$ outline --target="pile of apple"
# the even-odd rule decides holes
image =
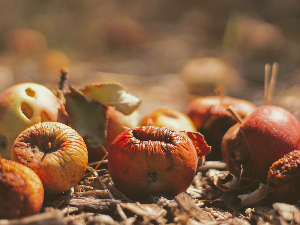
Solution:
[[[247,101],[222,95],[201,97],[197,98],[188,105],[186,114],[173,109],[159,109],[150,113],[140,120],[137,110],[141,100],[131,94],[119,83],[92,83],[80,89],[70,86],[67,92],[62,84],[58,90],[52,91],[42,85],[28,82],[11,86],[0,95],[0,218],[17,218],[38,213],[42,206],[44,195],[52,195],[66,191],[75,185],[82,179],[89,162],[101,160],[107,155],[109,171],[115,186],[133,200],[145,200],[149,195],[161,194],[174,196],[187,190],[193,180],[198,167],[204,162],[205,158],[225,161],[230,172],[238,177],[245,177],[269,184],[272,193],[284,196],[292,189],[298,194],[296,181],[292,179],[286,180],[282,178],[289,168],[298,168],[296,151],[291,158],[284,155],[300,148],[300,124],[294,116],[283,108],[266,104],[258,107]],[[277,70],[277,64],[274,64],[270,86],[267,81],[265,99],[271,95]],[[266,65],[266,82],[271,69]],[[284,169],[273,169],[284,164]],[[67,73],[64,68],[62,75]]]

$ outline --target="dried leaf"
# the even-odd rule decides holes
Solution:
[[[202,157],[208,155],[210,153],[211,149],[211,147],[207,145],[206,140],[205,142],[204,137],[201,133],[197,132],[182,131],[180,132],[184,132],[190,139],[193,143],[197,151],[198,157]]]
[[[87,99],[81,92],[74,88],[75,87],[70,86],[71,92],[65,94],[66,104],[66,110],[70,118],[71,127],[77,131],[91,147],[99,147],[103,145],[106,139],[107,118],[106,113],[106,107],[100,103],[96,101]]]
[[[235,176],[231,174],[228,174],[224,172],[225,173],[220,173],[215,175],[214,178],[214,183],[216,186],[217,187],[224,192],[232,191],[233,190],[237,190],[240,188],[240,184],[238,178]]]
[[[269,190],[267,185],[260,183],[259,188],[257,189],[253,192],[249,194],[246,194],[240,195],[237,197],[241,199],[241,205],[244,206],[250,206],[255,204],[259,202],[265,198],[269,193]]]
[[[128,93],[128,92],[121,84],[117,83],[96,83],[85,86],[84,88],[80,89],[80,91],[90,98],[95,100],[103,104],[105,104],[113,106],[119,111],[126,115],[130,114],[138,108],[141,102],[142,101],[138,98]]]

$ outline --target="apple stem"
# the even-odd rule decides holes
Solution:
[[[219,84],[215,86],[214,90],[217,96],[219,96],[220,104],[221,106],[225,95],[224,92],[224,88],[220,85]]]
[[[268,96],[269,80],[270,71],[271,69],[270,64],[266,64],[265,67],[265,73],[264,88],[264,104],[267,105],[268,101],[267,103]]]
[[[274,63],[272,67],[272,73],[270,70],[270,65],[266,63],[265,70],[265,105],[271,104],[270,103],[273,96],[273,92],[275,87],[278,71],[278,63]],[[271,73],[271,75],[270,82],[268,82],[270,73]]]
[[[68,69],[65,67],[63,67],[60,72],[61,72],[61,78],[59,84],[59,90],[60,90],[64,93],[65,91],[63,90],[66,90],[67,82],[68,82],[67,78],[69,73]]]
[[[239,114],[234,110],[232,106],[230,106],[227,108],[227,112],[228,110],[236,119],[240,124],[244,121],[243,120]]]

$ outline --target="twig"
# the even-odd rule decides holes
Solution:
[[[65,67],[64,66],[61,70],[61,78],[59,83],[59,87],[58,89],[62,91],[63,93],[65,89],[66,89],[67,83],[68,82],[67,79],[69,72],[67,68]]]
[[[114,196],[111,193],[109,189],[101,179],[97,172],[91,167],[87,167],[88,170],[90,170],[100,183],[104,189],[105,190],[107,191],[110,198],[110,199],[115,200]],[[117,210],[122,219],[125,220],[127,219],[127,217],[123,210],[122,209],[119,203],[117,203],[116,206],[117,206]]]

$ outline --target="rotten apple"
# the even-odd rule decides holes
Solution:
[[[264,105],[257,108],[254,112],[241,122],[236,124],[227,131],[223,138],[221,147],[224,161],[227,163],[228,168],[233,175],[257,180],[266,183],[269,168],[273,163],[281,158],[286,154],[296,149],[300,149],[300,125],[298,121],[290,112],[279,106],[268,105]]]
[[[300,173],[299,167],[300,165],[300,150],[294,150],[287,154],[283,157],[273,163],[268,172],[267,184],[270,191],[275,197],[277,200],[285,202],[294,203],[300,200],[300,181],[299,183]]]
[[[151,126],[166,127],[174,130],[181,131],[189,131],[196,132],[197,130],[194,123],[193,122],[187,115],[179,111],[174,109],[160,108],[150,113],[142,118],[141,125],[144,126]]]
[[[44,199],[44,189],[41,181],[37,174],[31,169],[21,164],[11,160],[7,160],[3,158],[0,158],[0,219],[8,219],[19,218],[32,215],[39,213],[43,203]]]
[[[24,130],[34,124],[47,121],[50,121],[66,123],[68,122],[68,117],[63,104],[49,89],[42,85],[36,83],[27,82],[16,84],[10,87],[0,94],[0,153],[3,158],[10,159],[11,153],[11,148],[18,135]]]
[[[204,140],[202,135],[198,136],[196,141],[196,134],[191,138],[184,132],[175,131],[165,127],[147,126],[142,126],[136,128],[124,131],[115,139],[108,154],[108,167],[110,174],[115,186],[130,198],[137,200],[144,200],[150,195],[158,194],[175,195],[185,191],[189,187],[193,180],[198,166],[198,157],[203,157],[209,153],[210,149]]]
[[[245,118],[251,114],[257,107],[252,103],[248,101],[240,99],[227,96],[207,96],[205,97],[199,97],[190,102],[187,107],[187,114],[191,119],[194,123],[198,131],[199,132],[204,135],[207,142],[212,148],[211,153],[207,156],[207,160],[222,160],[221,145],[222,139],[227,130],[237,122],[237,120],[227,109],[230,105],[241,118]]]
[[[88,163],[88,152],[83,138],[72,128],[64,124],[57,122],[42,122],[34,125],[24,130],[16,139],[12,148],[11,155],[12,160],[13,160],[27,166],[37,173],[43,183],[45,194],[55,194],[66,191],[78,183],[84,174]]]

